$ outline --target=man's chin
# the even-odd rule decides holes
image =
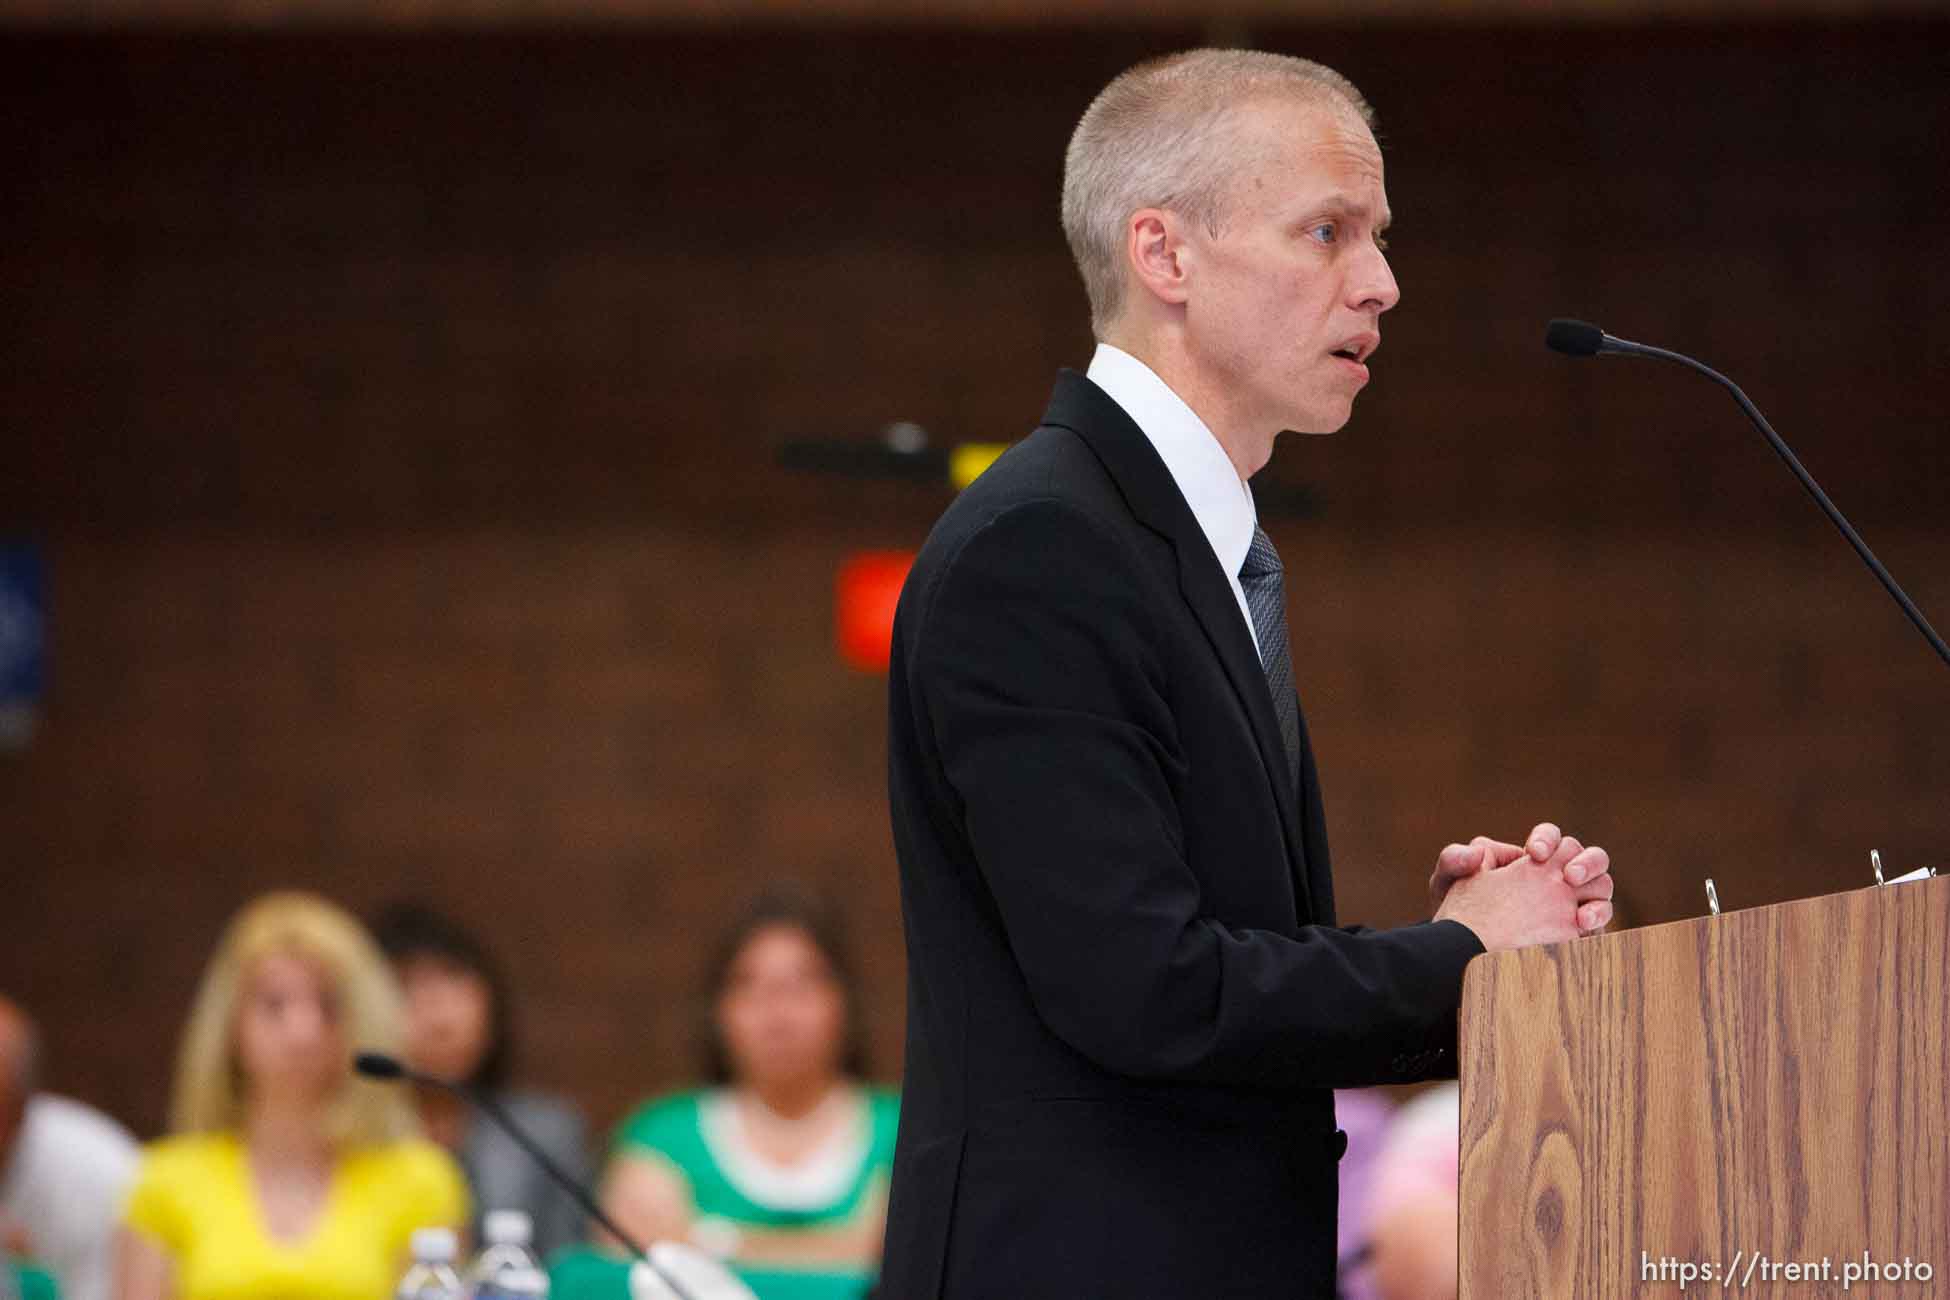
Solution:
[[[1316,436],[1326,436],[1339,432],[1348,422],[1351,417],[1351,407],[1336,419],[1332,419],[1316,417],[1282,431],[1285,434],[1298,434]]]

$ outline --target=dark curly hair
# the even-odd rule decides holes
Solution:
[[[716,1007],[739,955],[757,932],[778,925],[802,931],[825,960],[841,996],[845,1023],[840,1066],[843,1073],[854,1078],[866,1078],[869,1063],[864,1030],[860,1015],[860,986],[837,915],[821,895],[796,884],[782,883],[766,888],[743,907],[718,943],[708,966],[700,1011],[701,1053],[706,1081],[719,1087],[732,1082],[731,1062],[717,1022]]]
[[[461,1083],[492,1092],[506,1087],[513,1070],[515,1040],[510,998],[502,969],[479,940],[451,918],[419,902],[400,902],[386,908],[375,920],[371,931],[380,948],[396,967],[418,959],[431,959],[451,965],[480,979],[487,987],[489,1004],[488,1046],[474,1072]]]

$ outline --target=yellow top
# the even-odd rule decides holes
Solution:
[[[303,1240],[282,1243],[270,1237],[262,1220],[243,1145],[234,1134],[201,1134],[161,1140],[146,1147],[126,1208],[127,1223],[162,1247],[174,1266],[175,1293],[180,1300],[229,1300],[273,1296],[283,1300],[388,1300],[408,1263],[410,1233],[425,1226],[462,1227],[467,1216],[467,1192],[458,1167],[443,1150],[419,1140],[351,1150],[334,1167],[323,1209]]]

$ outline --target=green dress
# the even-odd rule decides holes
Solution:
[[[899,1108],[898,1094],[888,1090],[864,1089],[869,1129],[856,1166],[833,1184],[833,1194],[814,1203],[777,1204],[738,1176],[735,1156],[712,1141],[713,1117],[724,1104],[724,1094],[708,1090],[682,1092],[644,1104],[618,1127],[610,1155],[650,1152],[668,1161],[687,1177],[699,1219],[719,1219],[738,1229],[817,1229],[838,1225],[861,1212],[875,1192],[884,1190],[891,1172]],[[857,1300],[872,1286],[872,1273],[856,1270],[800,1270],[734,1265],[733,1270],[763,1300]],[[627,1264],[590,1249],[561,1251],[550,1263],[552,1300],[627,1300]]]
[[[12,1264],[20,1300],[58,1300],[58,1288],[54,1279],[50,1274],[23,1263]],[[10,1266],[0,1259],[0,1270]]]

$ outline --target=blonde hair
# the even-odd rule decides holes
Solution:
[[[1198,49],[1138,64],[1112,80],[1083,113],[1066,151],[1061,208],[1062,224],[1090,301],[1093,332],[1102,340],[1123,311],[1125,223],[1132,213],[1148,206],[1171,210],[1217,234],[1222,227],[1231,181],[1240,163],[1233,138],[1238,107],[1270,95],[1342,103],[1372,129],[1375,115],[1354,85],[1332,68],[1297,57],[1250,50]]]
[[[230,923],[203,978],[185,1030],[179,1054],[171,1112],[171,1130],[181,1133],[233,1131],[242,1125],[246,1099],[237,1043],[239,1013],[254,965],[268,956],[297,956],[318,966],[337,995],[348,1053],[359,1050],[397,1051],[402,1037],[401,997],[388,964],[358,922],[342,909],[315,895],[288,891],[264,896],[245,907]],[[384,1143],[418,1133],[418,1123],[402,1088],[356,1077],[348,1055],[344,1077],[326,1111],[327,1138],[340,1145],[354,1146]]]

